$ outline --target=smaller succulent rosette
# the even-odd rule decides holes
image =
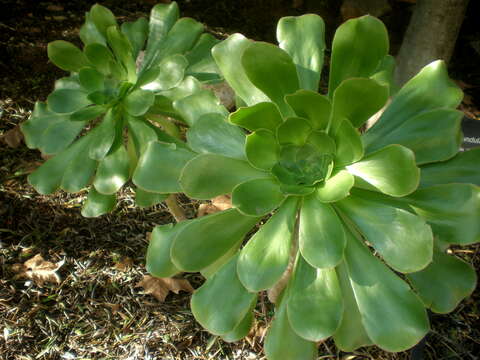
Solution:
[[[116,194],[130,178],[137,165],[138,158],[151,140],[158,140],[173,146],[186,147],[181,141],[177,140],[178,130],[168,117],[172,117],[180,121],[187,121],[173,109],[173,102],[199,92],[204,93],[201,83],[219,80],[218,70],[210,54],[211,47],[218,42],[213,36],[203,33],[204,26],[191,18],[180,18],[177,4],[173,2],[169,4],[159,4],[152,8],[149,21],[144,18],[119,25],[113,13],[105,7],[96,3],[86,15],[86,20],[79,33],[84,46],[82,51],[72,43],[60,40],[48,44],[48,57],[58,67],[69,72],[69,76],[56,81],[54,90],[48,97],[46,103],[36,102],[32,117],[21,126],[29,148],[38,148],[44,155],[54,156],[28,177],[29,181],[37,191],[43,194],[49,194],[60,188],[69,192],[77,192],[92,184],[82,212],[83,216],[97,216],[111,210],[116,202]],[[137,187],[135,200],[139,206],[148,206],[163,200],[168,195],[149,192]]]

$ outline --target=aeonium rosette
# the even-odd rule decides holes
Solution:
[[[469,265],[444,251],[452,244],[470,244],[479,241],[480,196],[479,150],[459,154],[461,113],[455,109],[462,99],[462,93],[448,77],[444,62],[434,62],[424,68],[395,94],[390,85],[394,61],[388,54],[388,40],[386,30],[380,21],[369,16],[348,21],[337,30],[332,46],[328,95],[317,92],[323,62],[324,42],[324,24],[317,15],[281,18],[277,31],[279,46],[248,40],[237,33],[213,48],[213,55],[221,71],[243,105],[224,122],[221,115],[206,113],[195,122],[187,134],[188,143],[193,150],[171,174],[185,194],[196,199],[209,199],[222,194],[231,194],[233,208],[200,218],[155,228],[147,255],[147,269],[156,276],[170,276],[181,271],[200,272],[208,279],[193,295],[191,304],[193,315],[206,329],[228,341],[240,339],[250,331],[258,292],[276,287],[282,280],[287,282],[276,302],[276,312],[264,343],[268,359],[316,359],[316,342],[332,336],[340,349],[351,351],[361,346],[374,344],[388,351],[401,351],[413,346],[428,332],[429,324],[426,308],[441,313],[452,311],[461,300],[474,290],[476,279],[475,272]],[[363,134],[359,130],[367,120],[386,106],[376,125]],[[244,238],[258,223],[259,228],[244,245]],[[146,154],[155,150],[153,142]]]
[[[60,188],[68,192],[77,192],[90,186],[89,195],[82,211],[83,216],[97,216],[112,210],[116,202],[116,193],[128,182],[137,166],[138,159],[149,142],[154,140],[185,147],[184,143],[177,139],[179,132],[171,117],[188,125],[188,118],[181,109],[177,111],[173,109],[173,103],[191,96],[214,97],[209,91],[202,89],[202,83],[218,80],[218,70],[210,53],[211,47],[219,41],[211,35],[204,33],[204,25],[190,18],[180,18],[177,4],[173,2],[169,4],[159,4],[153,7],[149,20],[142,18],[119,25],[113,13],[103,5],[95,4],[87,14],[79,34],[84,46],[82,50],[70,42],[59,40],[48,43],[48,58],[61,69],[70,72],[69,76],[56,81],[54,90],[48,97],[46,103],[37,102],[31,117],[21,126],[29,148],[38,148],[42,153],[53,157],[28,177],[29,181],[36,190],[43,194],[49,194]],[[167,195],[149,192],[136,188],[136,204],[142,206],[148,206],[163,201]]]

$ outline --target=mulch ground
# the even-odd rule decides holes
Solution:
[[[141,210],[135,207],[132,192],[128,187],[121,194],[118,207],[113,213],[94,219],[84,219],[79,212],[86,193],[70,194],[59,192],[50,196],[38,195],[26,181],[26,176],[43,161],[38,151],[30,150],[22,144],[13,148],[0,141],[0,360],[47,359],[186,359],[263,359],[262,344],[265,326],[274,312],[263,294],[256,310],[258,323],[249,338],[234,344],[228,344],[205,332],[195,321],[189,309],[189,293],[172,294],[162,303],[136,286],[145,273],[145,252],[148,241],[147,234],[155,225],[173,222],[164,204]],[[2,0],[0,20],[0,136],[27,119],[37,99],[44,100],[51,90],[55,79],[64,74],[47,61],[46,48],[48,42],[58,39],[78,42],[77,31],[93,1],[36,2],[25,0]],[[211,32],[218,34],[228,34],[238,31],[259,40],[273,40],[275,22],[280,16],[303,13],[303,8],[292,8],[292,1],[285,1],[270,15],[272,1],[178,1],[184,14],[205,22]],[[432,330],[412,357],[418,359],[478,359],[480,352],[480,293],[478,288],[472,297],[462,302],[455,312],[447,315],[431,314]],[[452,64],[451,72],[465,90],[467,97],[461,108],[471,117],[479,119],[480,86],[479,56],[467,51],[478,31],[472,24],[475,11],[469,11]],[[47,284],[42,287],[15,276],[12,265],[24,262],[38,253],[51,262],[65,261],[59,272],[60,284]],[[349,354],[338,352],[330,340],[319,345],[319,359],[410,359],[411,352],[391,354],[372,347]],[[129,1],[124,4],[112,0],[103,2],[123,21],[147,15],[152,3],[146,0]],[[455,250],[456,254],[480,269],[480,246],[474,245]],[[189,216],[193,216],[198,205],[181,197],[181,205]],[[204,281],[199,274],[186,274],[185,278],[196,288]]]

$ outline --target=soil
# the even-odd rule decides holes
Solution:
[[[194,320],[189,309],[189,293],[172,294],[162,303],[135,286],[146,272],[144,268],[148,233],[156,225],[174,221],[165,206],[159,205],[146,209],[139,209],[134,206],[131,189],[126,188],[120,196],[119,206],[114,212],[96,219],[81,218],[80,208],[86,193],[70,194],[59,192],[50,196],[43,196],[35,192],[26,181],[26,176],[43,161],[38,151],[27,149],[23,143],[16,147],[10,147],[0,141],[0,359],[256,359],[263,359],[262,346],[264,325],[272,317],[272,308],[262,294],[256,316],[259,320],[254,331],[247,339],[234,344],[227,344],[204,331]],[[30,116],[35,100],[45,100],[52,89],[54,80],[65,74],[49,62],[46,53],[47,42],[62,39],[79,44],[78,33],[84,14],[95,2],[86,0],[63,1],[0,0],[0,135],[14,128]],[[327,38],[331,38],[334,29],[341,21],[338,2],[330,0],[309,1],[275,0],[228,0],[220,1],[178,0],[183,15],[192,17],[204,23],[209,31],[221,38],[238,31],[255,40],[274,41],[275,25],[280,16],[299,15],[314,10],[325,18],[327,25]],[[432,330],[414,353],[407,352],[390,354],[373,347],[365,348],[350,354],[339,352],[330,340],[319,345],[320,359],[452,359],[477,359],[480,352],[480,293],[478,289],[450,315],[431,314]],[[467,94],[461,108],[471,118],[480,119],[480,30],[478,23],[479,3],[471,0],[449,70]],[[11,265],[23,262],[39,253],[52,262],[66,261],[59,271],[62,283],[42,286],[14,277]],[[398,48],[413,5],[409,2],[392,0],[393,11],[383,17],[390,31],[393,51]],[[147,0],[116,1],[108,0],[100,2],[111,9],[121,22],[147,15],[155,1]],[[480,269],[480,249],[478,244],[455,250],[456,254]],[[193,216],[198,204],[181,197],[181,205],[189,216]],[[202,277],[189,273],[186,277],[196,289],[201,283]],[[125,267],[117,265],[125,262],[131,265]]]

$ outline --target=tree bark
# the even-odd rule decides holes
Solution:
[[[395,77],[397,84],[401,86],[414,75],[424,66],[437,59],[441,59],[448,63],[452,55],[457,37],[462,23],[469,0],[417,0],[413,14],[403,40],[397,59],[397,67]]]

